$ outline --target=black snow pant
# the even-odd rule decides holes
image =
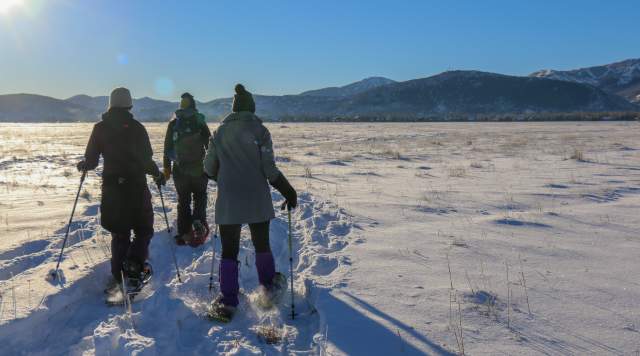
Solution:
[[[219,226],[222,245],[222,259],[230,259],[236,261],[239,253],[241,226],[240,224],[232,224],[228,225],[221,225]],[[252,242],[255,249],[256,253],[270,252],[269,233],[270,220],[264,222],[249,224]]]
[[[192,232],[192,225],[194,220],[199,220],[204,223],[206,222],[207,194],[207,189],[208,179],[205,175],[199,176],[193,176],[185,174],[175,170],[173,175],[175,187],[178,195],[178,234],[183,235]],[[193,211],[191,206],[193,200]]]
[[[154,215],[151,203],[151,196],[149,190],[145,188],[143,195],[141,209],[136,216],[137,220],[132,223],[132,229],[135,237],[131,240],[131,230],[124,232],[112,233],[111,248],[112,255],[111,262],[111,271],[114,278],[119,281],[121,280],[121,272],[124,261],[131,260],[141,264],[148,259],[148,249],[153,233]]]

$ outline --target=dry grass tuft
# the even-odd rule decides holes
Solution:
[[[313,173],[310,166],[305,166],[304,169],[304,177],[307,178],[313,178]]]
[[[462,178],[466,176],[467,172],[466,168],[462,166],[453,166],[455,167],[450,167],[449,170],[448,175],[449,173],[449,177]]]
[[[385,157],[397,160],[401,160],[405,159],[399,150],[388,149],[384,151],[383,150],[382,155],[385,156]]]
[[[268,344],[278,344],[282,341],[283,335],[283,331],[275,325],[259,325],[255,330],[258,337],[263,341]]]
[[[571,155],[570,158],[571,159],[582,162],[586,161],[585,160],[584,154],[582,150],[576,148]]]

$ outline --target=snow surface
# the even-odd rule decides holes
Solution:
[[[165,229],[157,190],[152,188],[156,233],[151,245],[151,261],[156,272],[149,288],[132,307],[132,318],[120,307],[105,307],[102,291],[108,275],[109,235],[99,227],[99,171],[88,176],[62,265],[65,281],[61,286],[47,283],[44,275],[54,267],[79,179],[74,167],[85,146],[91,125],[0,125],[0,317],[0,354],[148,355],[201,354],[282,354],[445,355],[461,353],[472,355],[516,354],[521,355],[634,355],[640,351],[640,261],[640,219],[636,216],[640,205],[640,128],[638,122],[602,123],[301,124],[270,124],[279,165],[300,192],[300,208],[294,212],[295,287],[298,318],[290,321],[288,298],[275,310],[263,311],[251,305],[257,286],[253,251],[245,229],[240,258],[243,296],[239,315],[230,325],[212,323],[201,316],[212,296],[208,289],[212,253],[210,244],[197,248],[175,247],[184,283],[178,283],[171,258],[172,243]],[[287,218],[279,213],[271,226],[272,246],[279,269],[288,275]],[[147,124],[158,160],[165,126]],[[263,326],[282,334],[281,342],[269,345],[257,332]],[[175,194],[171,182],[164,192],[171,222],[175,222]],[[210,184],[210,201],[215,200],[215,185]],[[274,192],[274,207],[283,198]],[[218,240],[215,260],[221,258]]]

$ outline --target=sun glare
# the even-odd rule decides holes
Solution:
[[[5,14],[9,12],[12,9],[19,6],[23,5],[24,1],[25,0],[0,0],[0,14]]]

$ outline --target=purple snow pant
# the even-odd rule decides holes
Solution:
[[[220,233],[222,244],[222,259],[220,263],[220,286],[223,304],[234,306],[238,306],[238,293],[239,289],[238,276],[238,271],[239,265],[237,259],[239,249],[241,225],[236,224],[232,225],[220,225]],[[269,227],[270,221],[265,222],[250,224],[251,237],[256,253],[256,266],[260,284],[266,287],[271,286],[275,273],[275,265],[269,242]]]

